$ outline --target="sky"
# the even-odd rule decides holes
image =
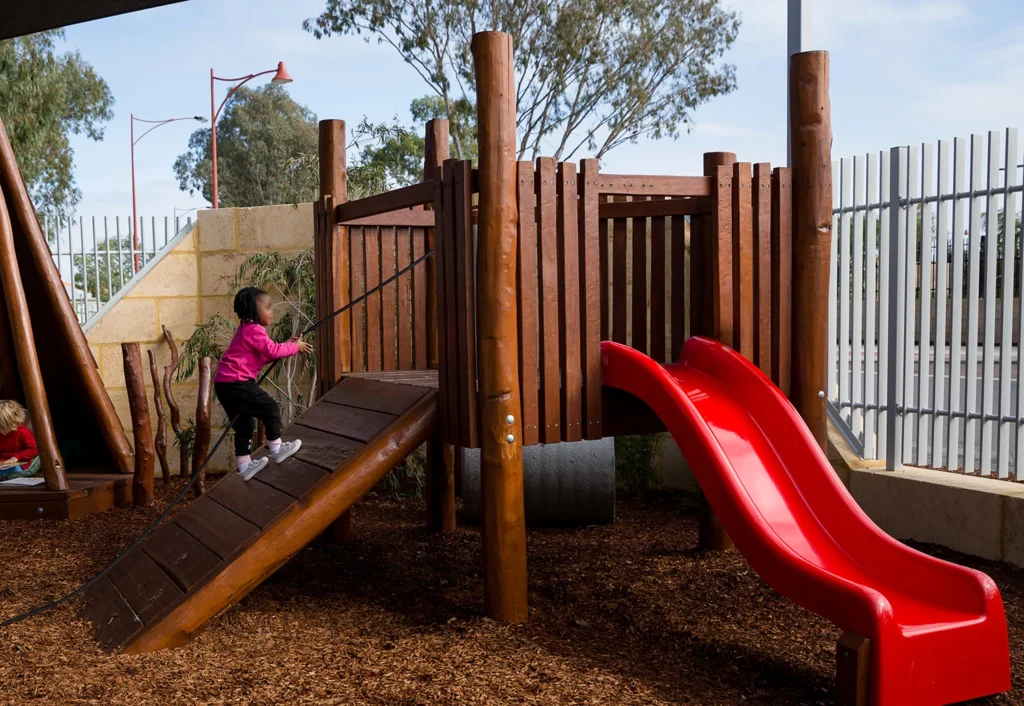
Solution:
[[[322,12],[325,0],[190,0],[179,4],[68,27],[66,40],[108,83],[115,99],[114,114],[101,143],[79,136],[72,141],[83,216],[131,217],[129,115],[151,119],[210,114],[210,68],[219,76],[240,76],[273,68],[283,60],[295,81],[287,87],[293,98],[321,118],[342,118],[352,126],[365,116],[378,123],[397,117],[409,125],[408,102],[429,92],[425,84],[391,47],[351,36],[318,40],[301,28],[303,21]],[[1024,16],[1014,0],[807,0],[812,6],[811,48],[829,50],[834,158],[1018,125],[1024,97]],[[741,15],[740,35],[723,59],[736,66],[737,89],[697,108],[691,132],[678,138],[624,145],[606,155],[601,170],[616,173],[693,175],[702,172],[702,153],[719,150],[736,152],[741,161],[784,163],[786,158],[786,0],[722,0],[723,5]],[[209,206],[202,198],[180,191],[171,166],[198,124],[187,121],[162,126],[135,147],[139,215],[161,218]],[[218,85],[217,104],[227,89]]]

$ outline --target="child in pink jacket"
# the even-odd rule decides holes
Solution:
[[[281,358],[310,353],[313,347],[299,337],[284,343],[274,343],[265,329],[273,322],[272,302],[268,293],[258,287],[246,287],[239,291],[234,300],[234,310],[240,321],[240,325],[218,364],[214,380],[216,393],[229,419],[238,415],[233,425],[235,450],[239,473],[247,482],[269,463],[267,458],[253,460],[250,455],[255,423],[257,419],[263,422],[266,432],[267,444],[271,455],[278,464],[293,455],[301,446],[301,440],[281,442],[281,417],[279,404],[255,382],[265,365]]]

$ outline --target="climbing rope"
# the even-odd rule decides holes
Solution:
[[[140,545],[158,527],[201,477],[207,465],[227,436],[238,415],[235,415],[224,429],[200,467],[165,510],[135,541],[99,573],[71,592],[57,599],[0,622],[0,627],[7,627],[55,608],[87,590],[107,575],[123,558]],[[375,287],[367,291],[344,306],[318,320],[302,332],[303,336],[316,330],[323,325],[380,290],[434,255],[435,251],[431,250]],[[273,362],[263,373],[257,382],[258,386],[270,375],[279,361]]]

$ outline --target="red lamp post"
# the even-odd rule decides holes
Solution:
[[[271,79],[273,83],[284,84],[294,81],[287,72],[283,61],[278,63],[277,69],[260,72],[237,78],[226,78],[216,77],[211,67],[210,74],[211,98],[211,141],[212,163],[212,209],[219,209],[216,127],[217,118],[227,101],[235,91],[247,82],[257,77],[273,73],[275,77]],[[215,109],[215,81],[239,82],[230,88],[220,106]]]
[[[193,120],[204,123],[206,119],[199,116],[192,116],[161,120],[148,120],[135,118],[131,113],[130,120],[131,159],[132,203],[133,215],[132,219],[133,259],[134,271],[138,272],[140,268],[139,256],[140,244],[138,230],[134,152],[135,145],[144,137],[157,128],[169,123],[184,120]],[[134,122],[153,124],[137,140],[134,136]]]

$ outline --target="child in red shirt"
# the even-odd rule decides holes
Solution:
[[[36,443],[33,433],[25,426],[26,411],[20,404],[11,400],[0,401],[0,481],[12,478],[30,476],[37,472],[39,467]]]

